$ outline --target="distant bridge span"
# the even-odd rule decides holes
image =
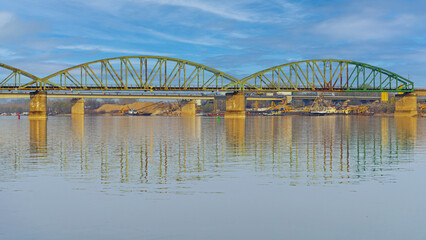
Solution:
[[[330,59],[309,60],[289,63],[269,68],[258,72],[241,79],[236,78],[226,73],[204,65],[176,58],[149,56],[130,56],[104,59],[78,65],[52,74],[42,79],[21,70],[0,63],[0,90],[48,90],[109,91],[146,91],[201,92],[222,91],[229,92],[236,91],[241,92],[245,91],[249,92],[294,91],[347,91],[370,92],[414,92],[414,83],[400,75],[378,67],[354,61]]]

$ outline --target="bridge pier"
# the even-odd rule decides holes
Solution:
[[[246,106],[246,101],[245,94],[242,92],[239,92],[235,93],[227,93],[226,96],[226,107],[225,118],[245,118],[246,112],[245,108]]]
[[[401,95],[396,95],[395,98],[395,116],[411,116],[409,117],[415,116],[418,114],[417,109],[417,95],[414,93],[409,93]]]
[[[196,113],[196,102],[195,100],[191,100],[192,101],[188,101],[186,104],[182,106],[181,112],[181,116],[184,117],[195,117]]]
[[[388,92],[381,92],[381,103],[387,103],[388,101],[388,96],[389,96]]]
[[[72,106],[71,112],[72,116],[84,116],[84,107],[85,99],[83,98],[74,98],[71,100]]]
[[[32,120],[43,120],[47,119],[47,113],[46,109],[47,105],[47,92],[45,91],[37,91],[35,92],[31,92],[30,95],[30,106],[29,119]]]

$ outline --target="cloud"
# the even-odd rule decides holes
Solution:
[[[380,40],[395,40],[393,38],[406,35],[416,21],[416,17],[409,15],[402,15],[391,18],[383,16],[378,16],[376,13],[370,12],[365,13],[348,15],[329,19],[322,22],[313,27],[313,33],[325,36],[335,40],[342,40],[350,42],[357,41]]]
[[[97,45],[59,45],[61,46],[57,46],[57,49],[67,50],[80,51],[96,51],[110,53],[133,54],[131,55],[146,55],[165,56],[171,56],[175,54],[169,53],[165,53],[146,51],[135,50],[125,49],[121,49],[103,46]]]
[[[14,17],[12,13],[8,12],[0,12],[0,28],[3,28],[12,21]]]
[[[280,23],[284,20],[288,21],[297,18],[300,13],[300,8],[295,4],[284,0],[260,1],[255,0],[233,1],[212,1],[190,0],[132,0],[138,2],[148,2],[157,4],[181,7],[190,8],[218,16],[224,18],[243,22],[260,23]]]
[[[414,61],[418,63],[426,63],[426,48],[422,48],[418,49],[414,50],[416,51],[410,51],[412,52],[406,55],[408,56],[405,56],[405,59],[409,61]]]
[[[136,2],[148,2],[158,4],[175,6],[180,7],[192,8],[198,10],[225,18],[230,19],[241,21],[254,22],[258,20],[253,13],[244,11],[237,9],[229,4],[219,3],[215,1],[214,2],[210,2],[195,0],[140,0]]]
[[[108,12],[117,16],[122,14],[121,9],[128,9],[130,5],[134,5],[135,8],[148,9],[152,9],[159,10],[153,5],[161,6],[165,6],[191,9],[196,12],[203,12],[200,14],[208,18],[205,13],[226,19],[251,23],[264,23],[268,22],[273,23],[281,23],[297,19],[300,14],[301,16],[301,9],[297,4],[289,2],[285,0],[272,0],[267,2],[259,0],[236,0],[232,1],[224,0],[211,1],[201,0],[124,0],[120,1],[108,0],[94,0],[90,1],[74,0],[84,4],[85,4],[93,8]],[[176,11],[175,9],[168,9],[163,17],[166,17]]]
[[[10,59],[15,58],[19,58],[17,57],[15,52],[5,48],[0,48],[0,58],[8,58]]]
[[[221,41],[216,39],[210,38],[212,37],[207,36],[200,38],[195,38],[189,39],[172,35],[167,33],[160,32],[149,28],[139,27],[135,28],[141,31],[150,35],[169,40],[183,43],[208,46],[214,46],[221,45],[224,43]]]
[[[10,12],[4,11],[0,11],[0,40],[13,40],[17,38],[21,37],[25,35],[30,35],[36,32],[40,29],[40,25],[36,23],[32,22],[25,21],[20,19],[14,14]]]
[[[98,0],[41,1],[21,0],[19,1],[5,1],[0,12],[0,61],[10,65],[25,66],[30,72],[50,74],[53,68],[115,56],[132,55],[153,55],[172,56],[206,64],[234,75],[243,76],[264,68],[299,59],[336,58],[353,60],[393,68],[404,73],[417,71],[419,76],[424,76],[417,66],[425,63],[426,19],[423,15],[426,2],[418,0],[410,1],[403,4],[396,0],[376,0],[373,7],[367,0],[334,1],[258,0]],[[405,63],[406,69],[394,68]],[[52,58],[58,63],[51,63]]]
[[[417,48],[415,49],[404,49],[402,53],[386,54],[380,56],[380,59],[387,61],[393,61],[399,63],[404,62],[402,63],[411,62],[415,62],[421,64],[422,64],[426,63],[426,48]]]

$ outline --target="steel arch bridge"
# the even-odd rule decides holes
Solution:
[[[414,91],[414,83],[399,75],[381,68],[367,64],[353,61],[330,59],[321,59],[319,60],[309,60],[289,63],[269,68],[255,73],[240,80],[246,91],[357,91],[366,92],[370,91],[379,92],[410,92]]]
[[[394,92],[414,92],[414,83],[399,75],[378,67],[354,61],[330,59],[310,60],[289,63],[269,68],[250,75],[242,79],[238,79],[228,74],[201,64],[175,58],[151,56],[130,56],[104,59],[78,65],[55,73],[42,79],[21,70],[4,64],[0,64],[0,90],[71,90],[94,91],[211,91],[327,91]]]
[[[237,79],[225,73],[207,66],[184,60],[175,58],[148,56],[131,56],[127,57],[121,57],[104,59],[75,66],[58,72],[48,76],[40,80],[47,90],[61,90],[65,89],[82,90],[105,90],[143,91],[231,91],[240,89],[240,81]]]
[[[0,63],[0,89],[8,90],[15,89],[22,89],[27,87],[34,86],[38,84],[40,80],[39,78],[29,73],[14,67],[4,64]]]

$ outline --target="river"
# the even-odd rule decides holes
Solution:
[[[426,122],[421,118],[358,116],[317,116],[249,117],[245,119],[158,117],[51,117],[45,121],[0,117],[0,239],[404,239],[425,239],[426,195],[421,185],[426,182],[426,138],[424,132]]]

